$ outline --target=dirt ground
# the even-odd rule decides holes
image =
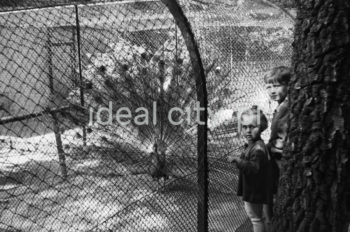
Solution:
[[[44,142],[42,137],[41,142],[30,146],[26,145],[21,150],[16,142],[11,145],[16,149],[9,149],[7,145],[0,148],[0,231],[24,231],[49,232],[90,231],[170,231],[179,232],[196,230],[197,222],[197,210],[196,169],[179,164],[178,169],[173,171],[178,173],[177,177],[172,177],[164,183],[153,179],[147,172],[147,167],[121,156],[115,157],[109,156],[107,150],[99,151],[79,151],[90,155],[73,157],[72,154],[67,155],[68,179],[64,182],[61,177],[57,154],[51,140]],[[212,232],[233,232],[244,222],[246,218],[242,204],[233,191],[237,176],[229,167],[219,167],[223,173],[210,176],[209,215],[209,227]],[[225,179],[225,186],[220,182]],[[184,178],[178,178],[182,174]]]
[[[191,183],[171,184],[162,191],[155,191],[159,185],[148,176],[144,175],[103,178],[83,175],[81,176],[71,177],[67,183],[61,183],[53,187],[42,190],[32,191],[29,187],[19,186],[7,191],[8,196],[1,204],[1,220],[2,227],[7,229],[14,228],[21,231],[110,231],[160,231],[196,231],[196,220],[197,198],[196,192],[189,188]],[[210,195],[210,204],[209,218],[210,230],[215,232],[234,231],[244,221],[244,212],[241,202],[233,195],[221,194],[213,191]]]

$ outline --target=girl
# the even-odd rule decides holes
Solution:
[[[245,210],[253,225],[254,232],[263,232],[267,231],[268,224],[270,220],[269,216],[265,213],[263,213],[263,206],[269,204],[272,198],[271,175],[269,164],[270,159],[263,141],[259,135],[267,128],[267,119],[263,112],[255,106],[245,111],[241,114],[241,131],[243,135],[247,140],[248,143],[245,150],[240,157],[228,156],[228,162],[235,162],[240,172],[239,174],[239,178],[237,195],[243,198]],[[266,224],[264,222],[263,214],[265,214]]]

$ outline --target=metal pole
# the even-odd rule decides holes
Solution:
[[[45,110],[39,112],[28,114],[12,117],[12,116],[0,118],[0,125],[8,124],[9,123],[21,121],[39,117],[48,114],[50,114],[64,112],[64,111],[72,109],[72,107],[70,106],[66,106],[62,107],[59,107],[51,109]]]
[[[83,108],[85,104],[84,97],[84,90],[82,73],[81,56],[81,43],[80,28],[79,17],[78,6],[76,5],[75,4],[76,22],[77,41],[78,60],[78,64],[80,81],[80,99],[81,105]],[[86,129],[85,124],[82,128],[83,140],[83,145],[86,146]]]
[[[177,29],[178,31],[175,20],[174,18],[175,30],[175,47],[176,45],[175,50],[175,60],[176,66],[174,66],[178,69],[177,65],[178,66],[181,66],[177,64],[178,60],[178,33]],[[179,79],[177,73],[175,73],[174,78],[176,78],[176,83],[178,87],[179,84]]]
[[[179,28],[184,39],[189,53],[196,83],[197,96],[200,106],[205,109],[200,112],[200,121],[205,123],[198,125],[197,149],[198,155],[198,174],[197,172],[198,180],[198,193],[197,216],[197,232],[208,232],[208,169],[207,146],[207,122],[208,114],[207,110],[208,102],[207,98],[206,79],[205,73],[203,65],[198,46],[195,40],[191,26],[182,9],[178,2],[174,0],[161,0],[167,7],[175,19],[176,23]]]
[[[68,175],[67,173],[67,169],[65,155],[63,148],[61,134],[59,126],[59,122],[56,113],[51,111],[51,115],[53,119],[53,130],[55,135],[56,143],[59,159],[59,163],[63,179],[66,180]],[[50,98],[50,102],[51,104],[54,100],[53,96],[55,95],[54,90],[53,69],[52,55],[51,42],[51,36],[50,29],[48,29],[48,36],[47,40],[48,40],[47,44],[48,54],[48,60],[49,64],[48,66],[49,78]]]

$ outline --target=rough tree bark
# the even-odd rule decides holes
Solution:
[[[350,135],[350,15],[350,0],[298,0],[298,12],[295,35],[293,62],[294,74],[289,92],[291,110],[289,134],[277,201],[278,203],[275,207],[275,216],[272,226],[274,232],[287,232],[291,231],[304,232],[342,232],[347,231],[347,223],[349,219],[350,197],[349,193],[350,179]]]

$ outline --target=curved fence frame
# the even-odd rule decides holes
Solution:
[[[207,145],[208,131],[207,122],[208,114],[207,110],[208,104],[207,98],[206,79],[204,70],[198,46],[197,46],[191,26],[178,2],[173,0],[162,0],[174,17],[177,25],[180,29],[185,40],[187,48],[189,52],[193,70],[196,78],[197,98],[200,102],[200,106],[205,110],[201,112],[200,119],[201,122],[205,122],[204,125],[198,125],[198,135],[197,151],[198,157],[198,183],[199,191],[197,228],[198,232],[204,232],[208,231],[208,168]]]

